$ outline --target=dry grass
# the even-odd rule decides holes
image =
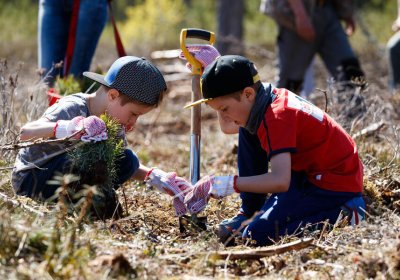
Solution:
[[[126,201],[123,205],[128,214],[123,219],[91,222],[83,219],[81,213],[66,216],[62,210],[64,205],[44,205],[25,198],[14,197],[10,186],[8,172],[2,171],[0,191],[9,200],[0,199],[0,277],[4,279],[75,279],[138,278],[142,279],[221,278],[243,277],[248,278],[341,279],[345,278],[358,279],[370,278],[385,279],[400,279],[400,207],[399,130],[398,123],[400,116],[398,108],[399,98],[382,89],[380,82],[372,79],[367,89],[360,92],[366,105],[366,112],[355,117],[350,121],[343,116],[343,103],[338,102],[336,88],[327,88],[326,94],[317,90],[312,99],[323,108],[327,99],[329,112],[340,120],[353,135],[372,123],[384,121],[385,125],[378,130],[357,138],[360,154],[365,165],[365,192],[369,199],[368,220],[357,227],[338,226],[334,230],[306,233],[314,239],[313,246],[303,250],[250,261],[217,260],[207,253],[226,249],[217,240],[216,227],[222,220],[233,215],[237,210],[240,202],[237,196],[219,201],[213,200],[204,213],[208,220],[208,231],[199,232],[194,229],[181,233],[169,197],[149,189],[142,184],[131,182],[124,186]],[[189,100],[191,85],[188,79],[169,84],[169,93],[163,105],[140,120],[134,133],[130,135],[129,142],[145,164],[177,172],[182,176],[188,177],[190,112],[181,109]],[[2,63],[0,69],[1,97],[7,105],[1,107],[1,144],[15,141],[20,124],[36,118],[46,106],[44,89],[36,85],[21,92],[16,80],[24,86],[24,81]],[[227,136],[220,133],[215,115],[209,108],[203,107],[202,132],[202,174],[234,174],[236,170],[236,136]],[[2,154],[3,166],[11,166],[14,154]],[[271,68],[263,67],[260,76],[271,79]],[[264,57],[259,61],[271,63],[270,58]],[[281,243],[296,239],[288,236]],[[121,203],[123,195],[119,190]]]

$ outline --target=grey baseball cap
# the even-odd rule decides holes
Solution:
[[[115,89],[133,99],[149,105],[156,105],[160,97],[161,93],[167,89],[167,86],[162,74],[157,68],[146,59],[133,56],[125,56],[116,60],[111,66],[105,76],[91,72],[84,72],[83,75],[94,81],[111,88]]]

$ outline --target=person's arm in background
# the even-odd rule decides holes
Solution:
[[[315,38],[315,31],[312,25],[310,18],[305,9],[303,2],[298,0],[288,0],[288,2],[292,10],[295,17],[295,25],[296,31],[299,36],[305,40],[310,42],[314,40]]]
[[[342,18],[345,23],[345,31],[348,36],[352,36],[354,34],[356,27],[355,21],[354,18],[354,13],[348,13],[348,15]],[[355,5],[352,1],[349,5],[351,6]],[[353,6],[353,9],[348,9],[352,11],[353,11],[354,8]]]
[[[393,23],[392,28],[392,30],[396,32],[400,30],[400,0],[397,0],[397,8],[398,14],[396,19]]]

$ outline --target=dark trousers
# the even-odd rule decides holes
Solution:
[[[63,174],[68,173],[71,165],[68,157],[65,153],[54,158],[40,168],[36,168],[32,169],[24,180],[20,188],[16,189],[15,191],[17,195],[27,196],[33,198],[47,200],[55,195],[57,190],[60,186],[60,182],[53,177],[59,174]],[[126,149],[123,157],[116,161],[117,169],[117,179],[113,187],[116,189],[122,184],[130,178],[139,167],[139,160],[136,154],[132,150]]]

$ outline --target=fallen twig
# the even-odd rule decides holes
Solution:
[[[300,250],[308,247],[312,245],[314,238],[305,238],[303,239],[280,245],[264,247],[255,249],[251,249],[236,251],[231,250],[229,251],[220,251],[203,253],[191,254],[173,254],[165,255],[160,258],[164,259],[181,258],[186,258],[192,256],[207,256],[207,258],[216,259],[224,259],[229,258],[229,260],[235,260],[242,259],[246,260],[255,259],[259,259],[264,257],[276,255],[284,253],[289,251],[296,250]]]
[[[303,239],[284,244],[280,245],[266,247],[262,248],[252,249],[237,251],[225,251],[215,252],[214,254],[210,254],[210,258],[221,259],[226,259],[228,256],[230,260],[243,259],[257,259],[265,257],[284,253],[285,252],[295,250],[299,250],[307,247],[311,245],[314,239],[312,237]]]
[[[353,134],[352,137],[354,139],[364,136],[366,136],[364,137],[370,136],[375,132],[376,132],[385,126],[385,122],[384,121],[380,121],[380,122],[373,123],[365,128],[358,132]]]

